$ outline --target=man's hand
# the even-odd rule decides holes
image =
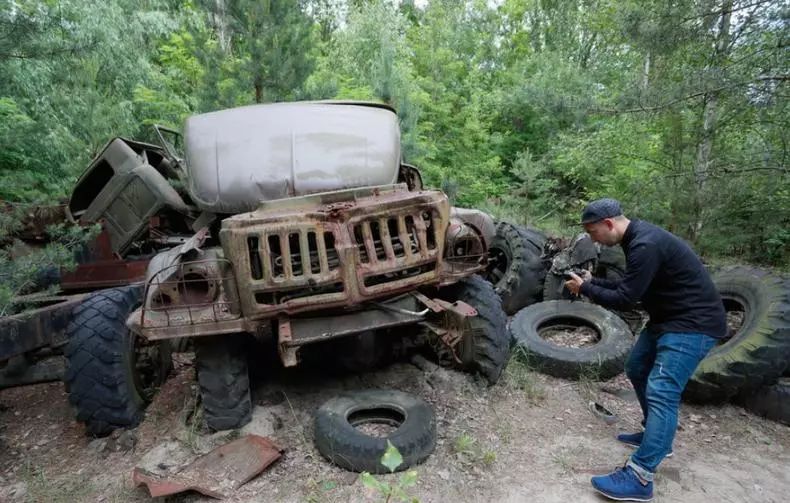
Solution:
[[[583,271],[583,278],[572,272],[569,273],[571,280],[566,281],[565,285],[568,290],[575,296],[580,296],[579,291],[583,282],[591,280],[592,274],[588,271]]]

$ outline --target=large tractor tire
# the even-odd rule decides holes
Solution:
[[[243,334],[208,336],[195,337],[194,342],[198,382],[200,387],[204,420],[209,428],[216,431],[240,428],[251,420],[252,407],[248,366],[246,340]]]
[[[790,378],[781,378],[775,383],[746,393],[739,398],[739,402],[748,410],[756,414],[771,420],[790,425]]]
[[[502,300],[502,307],[507,314],[513,314],[523,307],[541,300],[546,272],[541,258],[546,237],[537,230],[521,227],[505,222],[498,222],[496,229],[496,234],[489,248],[489,265],[483,277],[494,285],[496,292]]]
[[[460,300],[477,309],[477,316],[461,319],[451,313],[440,313],[436,324],[442,328],[460,334],[460,340],[453,350],[444,351],[443,343],[437,341],[440,363],[452,366],[470,372],[481,374],[492,385],[498,381],[509,360],[509,336],[506,326],[506,315],[501,306],[501,301],[490,283],[477,276],[471,276],[440,290],[439,297],[450,302]]]
[[[99,291],[85,298],[74,310],[66,331],[68,341],[65,351],[68,364],[64,380],[69,392],[69,401],[76,410],[78,420],[84,423],[89,434],[95,436],[103,436],[118,428],[136,427],[144,416],[144,410],[158,388],[164,381],[172,366],[170,346],[167,342],[148,343],[128,330],[125,323],[127,318],[140,304],[141,290],[135,286]]]
[[[790,281],[760,269],[742,266],[732,266],[713,272],[712,277],[722,297],[730,322],[734,317],[743,319],[739,327],[732,329],[725,340],[711,350],[706,358],[702,360],[688,384],[684,397],[696,402],[724,401],[739,393],[745,393],[775,381],[785,370],[790,359]]]

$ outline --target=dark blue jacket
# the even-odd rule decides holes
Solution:
[[[664,229],[644,221],[632,220],[628,226],[621,243],[626,257],[626,271],[623,279],[615,282],[597,278],[583,283],[580,292],[596,303],[608,308],[628,309],[640,301],[651,318],[646,328],[654,333],[677,332],[703,333],[721,339],[727,334],[726,315],[721,298],[707,271],[700,260],[687,243]]]

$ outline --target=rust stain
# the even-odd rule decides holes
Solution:
[[[282,455],[283,449],[266,437],[255,435],[247,435],[223,445],[196,459],[191,463],[177,472],[167,475],[160,475],[135,466],[133,473],[133,480],[136,486],[145,485],[152,497],[168,496],[190,490],[218,499],[222,499],[259,474]]]

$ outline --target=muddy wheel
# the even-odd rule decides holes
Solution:
[[[521,310],[512,320],[510,328],[514,345],[524,351],[530,362],[543,372],[558,377],[577,379],[584,376],[596,379],[607,379],[624,371],[624,363],[632,345],[633,339],[625,322],[613,313],[601,307],[588,303],[557,300],[539,303]]]
[[[625,274],[626,264],[625,256],[621,246],[617,245],[615,246],[602,246],[598,256],[598,260],[595,275],[613,281],[622,279]]]
[[[248,423],[251,419],[251,405],[250,386],[245,336],[241,334],[216,336],[203,336],[194,338],[196,368],[201,394],[204,419],[210,429],[219,431],[238,428]]]
[[[543,282],[546,272],[541,257],[546,237],[538,231],[518,226],[505,222],[498,222],[496,229],[496,234],[489,248],[489,263],[484,278],[493,284],[497,294],[502,298],[502,306],[507,314],[512,314],[525,306],[541,300]]]
[[[315,418],[315,443],[320,453],[330,461],[343,468],[354,472],[389,473],[389,469],[382,465],[380,461],[389,441],[397,448],[404,461],[395,471],[404,470],[423,461],[435,450],[436,432],[434,413],[430,405],[416,396],[393,390],[366,390],[357,392],[349,392],[329,400],[318,409]]]
[[[140,304],[141,291],[136,286],[99,291],[84,299],[74,310],[66,331],[68,341],[65,351],[68,365],[64,380],[69,392],[69,400],[76,411],[78,420],[84,423],[89,434],[96,436],[103,436],[118,428],[127,428],[137,426],[143,418],[145,408],[167,376],[171,368],[170,345],[164,342],[148,343],[128,330],[125,324],[127,318]]]
[[[439,314],[434,324],[443,330],[447,330],[457,342],[452,351],[441,341],[435,342],[440,364],[483,375],[489,384],[495,384],[499,379],[509,360],[509,336],[506,326],[506,316],[501,307],[501,301],[490,283],[477,276],[471,276],[453,285],[441,289],[438,294],[440,298],[450,302],[460,300],[477,309],[477,316],[465,318],[447,312]]]
[[[738,401],[748,410],[756,414],[778,422],[790,425],[790,378],[780,378],[775,384],[761,387],[757,390],[746,393],[741,396]]]
[[[765,384],[773,382],[784,372],[790,359],[790,281],[770,274],[764,270],[742,266],[722,268],[712,274],[713,280],[721,295],[728,315],[728,323],[731,329],[728,337],[710,351],[708,355],[700,364],[688,384],[684,397],[690,400],[700,402],[725,400],[740,392],[755,390]]]
[[[560,275],[548,272],[545,278],[543,288],[543,301],[556,300],[569,300],[573,297],[569,290],[564,285],[566,280]]]

